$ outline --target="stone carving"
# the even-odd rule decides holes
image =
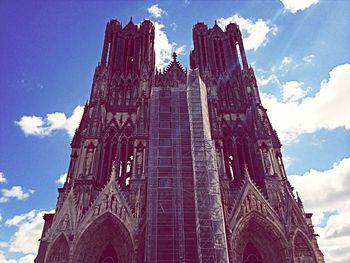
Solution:
[[[143,164],[143,155],[142,150],[138,151],[137,150],[136,157],[136,168],[137,166],[136,170],[138,175],[141,175],[142,174]]]
[[[255,195],[252,191],[249,191],[246,197],[241,206],[241,210],[243,211],[243,214],[247,214],[249,212],[254,210],[255,211],[259,212],[264,215],[267,215],[267,208],[265,203],[263,202],[258,198]]]
[[[267,148],[263,147],[262,152],[263,150],[263,157],[266,170],[266,172],[268,175],[272,175],[274,174],[273,172],[272,165],[270,159],[270,155]]]
[[[61,230],[63,231],[67,229],[68,226],[69,228],[69,217],[67,213],[66,213],[63,218],[61,222],[60,229]]]
[[[93,157],[93,151],[88,151],[86,156],[85,163],[85,175],[89,175],[91,172]]]

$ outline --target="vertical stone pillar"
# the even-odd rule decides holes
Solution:
[[[196,202],[195,203],[198,247],[199,262],[222,263],[228,263],[228,258],[227,245],[223,209],[221,199],[219,179],[215,153],[215,148],[211,136],[210,126],[208,112],[207,93],[205,85],[200,78],[198,69],[189,71],[187,83],[187,96],[190,126],[192,159],[193,159],[194,185]]]

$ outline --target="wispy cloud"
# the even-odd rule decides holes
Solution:
[[[50,113],[45,116],[47,117],[42,117],[33,115],[29,116],[22,116],[19,121],[15,121],[15,124],[19,126],[22,130],[26,136],[31,135],[36,136],[43,137],[51,135],[54,131],[59,130],[63,130],[67,132],[72,138],[75,131],[78,126],[82,116],[84,108],[79,105],[74,110],[71,116],[67,117],[64,113],[60,112]]]
[[[296,59],[292,56],[284,56],[279,62],[272,66],[270,70],[266,71],[261,69],[256,69],[256,75],[257,81],[259,86],[264,86],[269,84],[273,84],[279,87],[283,85],[279,79],[285,76],[294,70],[299,69],[312,64],[315,56],[312,54],[303,57],[299,59]]]
[[[43,89],[44,88],[44,84],[43,86],[42,82],[35,80],[32,79],[27,77],[27,73],[26,75],[25,72],[21,72],[20,81],[20,83],[21,87],[27,91],[35,90],[39,89]]]
[[[288,81],[282,85],[281,90],[282,98],[283,102],[294,102],[299,100],[305,97],[307,94],[309,90],[308,88],[304,88],[303,85],[305,85],[301,82],[295,81]]]
[[[177,24],[174,22],[170,24],[171,29],[174,31],[176,31],[177,27]]]
[[[65,182],[67,177],[67,173],[65,173],[61,175],[60,176],[55,182],[60,185],[63,185]]]
[[[13,186],[12,188],[8,189],[1,189],[1,193],[2,195],[0,198],[0,203],[5,203],[9,201],[11,199],[24,200],[28,199],[30,195],[34,194],[35,191],[31,189],[25,190],[27,189],[22,188],[22,186]]]
[[[188,0],[183,0],[183,4],[181,4],[185,7],[187,7],[190,3],[190,1]]]
[[[233,16],[225,18],[221,18],[217,19],[218,25],[224,30],[225,26],[232,22],[234,22],[238,24],[242,33],[243,37],[244,43],[246,50],[252,50],[256,51],[260,46],[265,46],[268,41],[268,37],[277,33],[277,25],[270,25],[270,21],[265,21],[261,18],[255,21],[249,20],[251,19],[241,17],[237,14],[233,15]]]
[[[303,61],[307,64],[313,64],[313,63],[315,56],[314,54],[309,54],[311,55],[308,55],[304,57],[303,56]]]
[[[5,179],[5,174],[2,172],[0,172],[0,184],[6,183],[7,181],[6,177]]]
[[[155,17],[156,18],[162,17],[161,16],[166,14],[166,12],[157,5],[159,4],[155,4],[155,5],[150,6],[147,10],[151,16]]]
[[[269,85],[267,84],[274,83],[279,84],[279,80],[276,74],[273,73],[271,74],[270,75],[266,77],[262,76],[258,76],[256,77],[257,79],[257,83],[259,87]]]
[[[284,6],[284,10],[290,12],[294,14],[295,13],[299,11],[303,11],[313,5],[318,3],[320,1],[318,0],[280,0]]]

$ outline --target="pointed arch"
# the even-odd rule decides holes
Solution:
[[[262,257],[257,248],[250,242],[248,242],[244,249],[243,258],[243,262],[246,263],[262,263]]]
[[[64,263],[69,262],[69,245],[67,240],[64,234],[62,232],[62,234],[58,236],[54,242],[52,244],[51,248],[49,248],[45,262],[56,263]]]
[[[134,134],[135,126],[130,117],[121,125],[123,126],[119,127],[115,118],[112,118],[104,132],[103,143],[101,151],[101,160],[99,170],[99,184],[104,185],[107,181],[111,173],[113,161],[116,161],[116,168],[118,177],[118,181],[120,185],[123,190],[129,190],[129,184],[132,174],[132,167],[134,156],[133,146],[134,140]]]
[[[101,132],[105,135],[103,135],[103,140],[105,140],[110,136],[110,132],[113,131],[114,131],[116,135],[120,130],[120,128],[118,124],[116,119],[114,118],[112,118],[107,124],[103,131]]]
[[[135,129],[135,125],[132,120],[131,117],[128,117],[127,119],[120,128],[121,132],[124,128],[125,130],[127,127],[131,127],[132,131],[133,130]]]
[[[293,250],[294,258],[295,262],[302,263],[310,263],[317,262],[311,243],[308,240],[307,236],[299,229],[298,229],[293,237]]]
[[[114,262],[123,263],[132,263],[136,262],[135,256],[136,254],[135,242],[132,234],[123,222],[122,222],[115,216],[108,211],[97,218],[82,230],[80,236],[77,237],[77,244],[73,252],[73,262],[78,263],[83,263],[98,262],[101,258],[110,256],[115,258]]]
[[[256,258],[263,262],[275,263],[280,262],[288,262],[288,253],[286,248],[288,243],[283,233],[276,224],[272,223],[267,217],[255,211],[252,211],[234,225],[231,244],[234,262],[251,262],[243,257],[245,256],[249,256],[249,252],[253,251]]]

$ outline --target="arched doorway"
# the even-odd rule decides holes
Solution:
[[[105,213],[90,224],[79,238],[73,253],[74,254],[74,258],[73,262],[78,263],[131,263],[135,262],[135,252],[134,243],[131,235],[126,227],[120,220],[110,213]]]
[[[312,250],[310,242],[308,241],[300,231],[298,231],[294,238],[293,245],[295,262],[300,263],[312,263],[316,262],[316,261],[313,250]]]
[[[47,255],[46,262],[55,263],[65,263],[69,261],[69,246],[67,241],[64,235],[62,233],[56,240],[53,244],[49,250],[48,257]]]
[[[254,263],[274,263],[289,262],[286,255],[286,246],[287,242],[285,238],[275,225],[258,213],[252,212],[245,218],[240,221],[234,229],[232,235],[233,239],[232,244],[233,257],[235,262]]]

